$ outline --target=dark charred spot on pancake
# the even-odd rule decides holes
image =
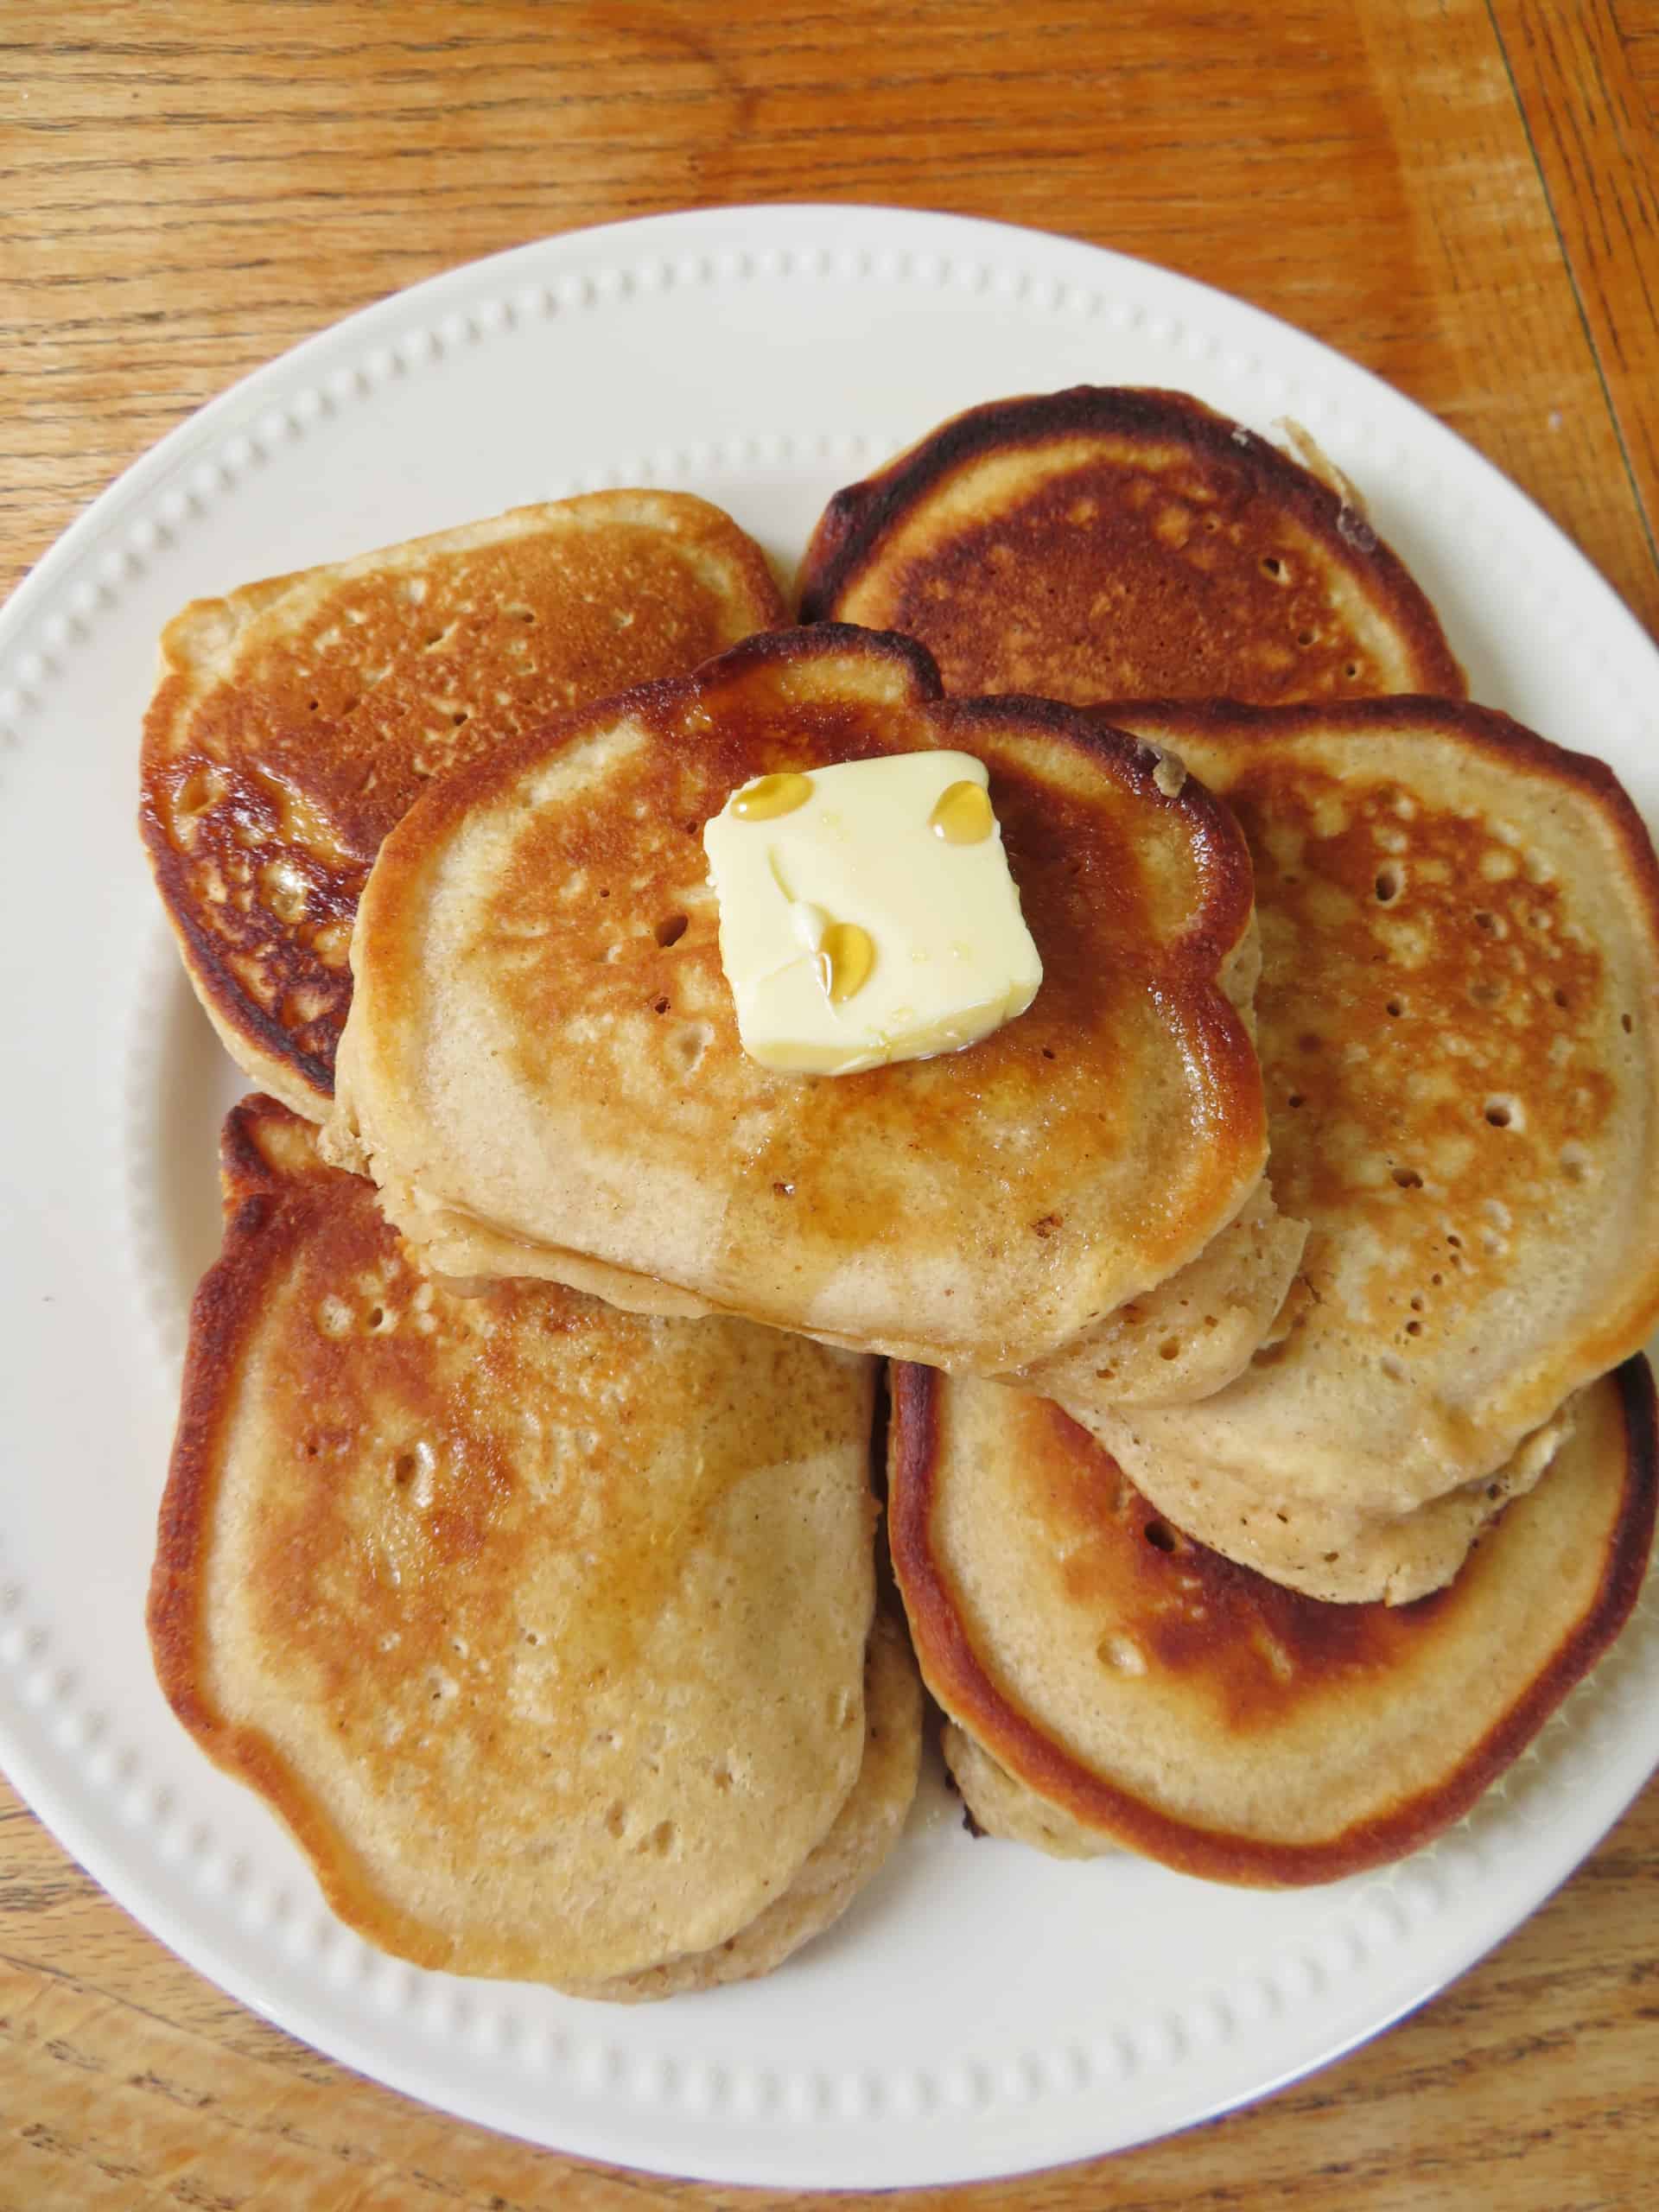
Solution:
[[[1210,1705],[1228,1727],[1242,1734],[1278,1725],[1311,1702],[1340,1703],[1344,1684],[1377,1676],[1406,1663],[1414,1641],[1457,1599],[1455,1586],[1404,1606],[1327,1603],[1283,1587],[1189,1539],[1146,1503],[1103,1447],[1056,1407],[1033,1402],[1030,1457],[1033,1475],[1033,1504],[1053,1549],[1064,1605],[1097,1616],[1101,1663],[1121,1677],[1154,1672]]]
[[[1266,526],[1279,544],[1290,528],[1281,518],[1260,513],[1253,487],[1241,472],[1216,464],[1180,497],[1169,487],[1155,453],[1121,465],[1097,464],[1047,480],[1038,492],[978,528],[961,530],[897,582],[889,619],[925,639],[954,691],[1007,690],[1084,701],[1108,695],[1230,696],[1262,702],[1360,695],[1383,689],[1387,679],[1344,626],[1318,563],[1285,553],[1258,557],[1259,531]],[[987,598],[995,592],[997,621],[987,623]]]
[[[213,764],[194,754],[175,764],[161,779],[156,818],[172,847],[174,889],[200,963],[219,969],[242,1002],[243,1020],[227,1015],[238,1028],[254,1021],[262,1042],[282,1040],[283,1053],[327,1087],[352,995],[346,950],[367,865],[336,842],[303,798],[266,770],[229,760]]]

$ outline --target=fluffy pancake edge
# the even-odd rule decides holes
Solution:
[[[825,1835],[810,1853],[787,1891],[717,1950],[685,1955],[639,1974],[603,1983],[569,1986],[568,1993],[620,2002],[643,2002],[722,1986],[771,1972],[834,1924],[885,1863],[899,1840],[916,1791],[920,1765],[923,1708],[921,1688],[903,1626],[879,1603],[866,1667],[866,1754],[850,1793]]]

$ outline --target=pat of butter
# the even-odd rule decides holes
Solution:
[[[787,1071],[842,1074],[965,1048],[1027,1009],[1043,975],[988,798],[985,766],[963,752],[935,751],[887,756],[763,779],[741,788],[705,827],[702,839],[720,909],[719,946],[745,1052],[765,1066]]]

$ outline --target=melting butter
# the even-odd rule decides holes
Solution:
[[[720,949],[745,1051],[762,1065],[789,1071],[839,1074],[964,1048],[1027,1009],[1041,982],[1041,963],[1021,915],[981,762],[966,753],[944,751],[894,755],[762,778],[741,789],[705,827],[703,842],[720,908]]]
[[[801,807],[810,796],[812,786],[808,776],[793,771],[759,778],[742,788],[731,801],[731,811],[742,820],[759,821],[778,818]]]
[[[987,789],[971,779],[962,779],[950,785],[938,798],[929,818],[930,827],[948,842],[957,844],[977,843],[988,837],[996,825]]]
[[[839,1007],[855,996],[868,979],[874,963],[874,947],[868,933],[856,923],[836,922],[824,931],[818,950],[818,981],[830,1003]]]

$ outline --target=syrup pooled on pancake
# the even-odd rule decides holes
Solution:
[[[1406,1599],[1450,1578],[1481,1518],[1538,1475],[1558,1440],[1563,1401],[1645,1342],[1659,1313],[1659,875],[1643,825],[1609,772],[1478,709],[1410,700],[1289,709],[1112,708],[1127,725],[1179,749],[1235,810],[1252,847],[1263,954],[1256,1036],[1271,1107],[1273,1190],[1287,1213],[1310,1223],[1294,1325],[1230,1386],[1200,1403],[1116,1414],[1085,1389],[1058,1390],[1143,1489],[1195,1535],[1322,1597]]]
[[[847,620],[907,632],[928,646],[952,693],[1026,693],[1080,702],[1125,697],[1231,698],[1270,702],[1422,692],[1462,697],[1467,686],[1429,602],[1365,518],[1351,495],[1185,394],[1147,389],[1081,387],[1056,394],[997,401],[951,419],[867,481],[837,493],[817,526],[800,573],[801,619]]]
[[[497,753],[435,788],[387,840],[365,894],[352,955],[357,995],[342,1050],[332,1156],[373,1173],[392,1218],[442,1273],[541,1272],[650,1310],[723,1310],[854,1345],[998,1370],[1049,1352],[1192,1259],[1258,1186],[1265,1150],[1258,1071],[1235,990],[1253,950],[1247,860],[1230,817],[1151,749],[1038,702],[941,701],[927,659],[906,641],[824,626],[753,640],[683,683],[650,686]],[[767,1070],[741,1048],[701,842],[703,823],[753,777],[942,746],[981,758],[1044,982],[1028,1011],[967,1050],[822,1079]]]
[[[649,678],[683,671],[745,636],[782,621],[784,610],[762,552],[720,511],[689,495],[625,490],[537,506],[192,604],[162,633],[163,676],[145,721],[141,820],[156,880],[197,991],[227,1047],[245,1070],[315,1119],[327,1111],[335,1046],[351,995],[346,952],[358,898],[381,840],[432,779],[570,706]]]
[[[1586,1390],[1574,1433],[1542,1481],[1491,1527],[1452,1585],[1408,1605],[1329,1604],[1285,1588],[1188,1540],[1162,1518],[1102,1447],[1052,1403],[997,1385],[906,1368],[895,1370],[888,1507],[893,1558],[925,1681],[955,1722],[946,1751],[979,1825],[1067,1857],[1125,1846],[1208,1878],[1281,1885],[1331,1879],[1403,1855],[1465,1814],[1618,1634],[1639,1591],[1651,1543],[1656,1491],[1652,1380],[1643,1361]]]
[[[874,1601],[868,1455],[874,1382],[868,1362],[736,1322],[651,1322],[546,1284],[505,1284],[462,1298],[423,1277],[380,1217],[371,1186],[320,1165],[311,1129],[272,1101],[251,1100],[226,1125],[227,1242],[195,1302],[179,1433],[162,1516],[149,1618],[159,1675],[173,1707],[210,1756],[264,1794],[292,1828],[339,1914],[373,1942],[430,1967],[585,1987],[725,1945],[786,1894],[846,1805],[866,1757],[862,1685]]]

